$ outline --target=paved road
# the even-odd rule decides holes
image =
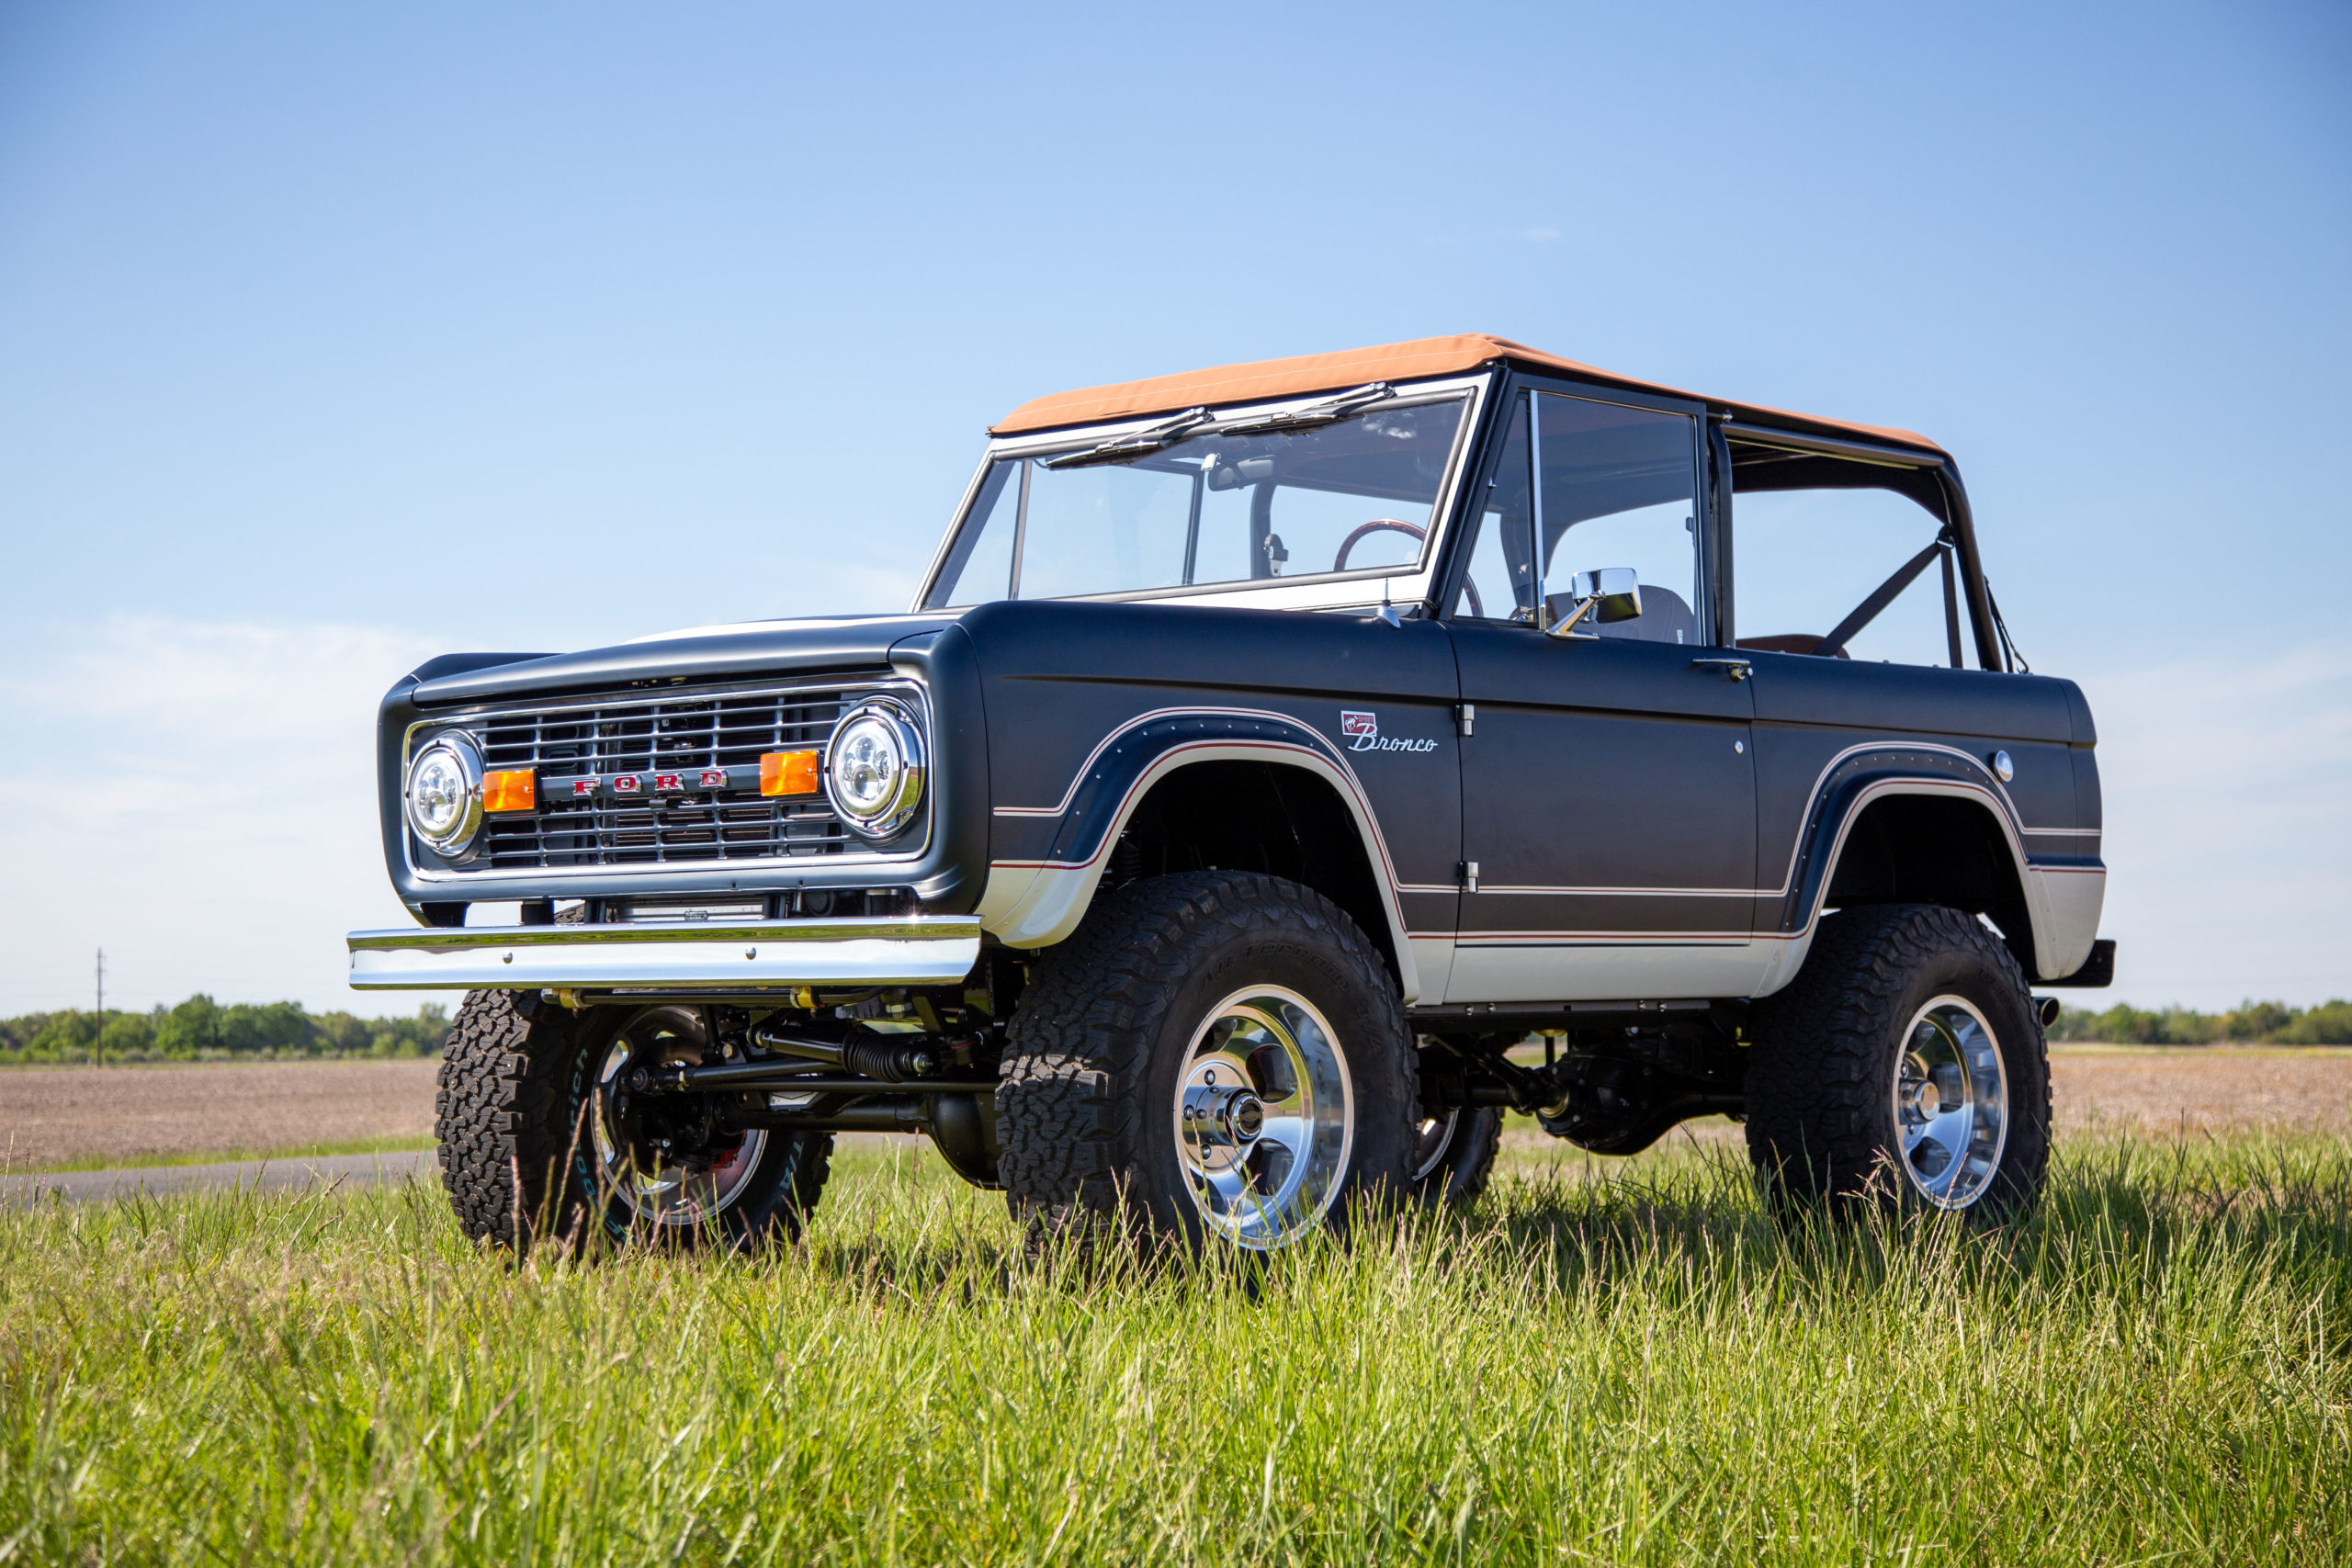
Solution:
[[[331,1184],[349,1187],[401,1180],[414,1175],[429,1180],[438,1177],[433,1150],[187,1166],[40,1174],[0,1178],[0,1204],[17,1204],[49,1199],[80,1202],[111,1201],[143,1191],[158,1195],[200,1189],[236,1189],[264,1191],[285,1191]]]

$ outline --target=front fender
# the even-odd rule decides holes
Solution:
[[[978,912],[984,929],[1011,947],[1042,947],[1064,940],[1077,928],[1099,886],[1106,861],[1136,805],[1155,784],[1184,765],[1213,761],[1248,760],[1296,768],[1327,781],[1349,810],[1378,886],[1406,999],[1417,1000],[1419,989],[1410,940],[1397,896],[1400,879],[1366,789],[1337,744],[1295,716],[1270,710],[1216,707],[1156,709],[1129,720],[1097,743],[1057,801],[995,806],[990,869]]]

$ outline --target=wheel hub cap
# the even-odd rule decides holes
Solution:
[[[1984,1193],[1999,1168],[2008,1120],[2007,1083],[1996,1038],[1980,1011],[1964,998],[1947,996],[1935,998],[1916,1014],[1903,1039],[1893,1092],[1894,1118],[1905,1174],[1916,1190],[1937,1206],[1954,1210],[1969,1207]]]
[[[1276,987],[1250,987],[1219,1003],[1192,1038],[1172,1109],[1178,1155],[1193,1204],[1211,1231],[1244,1247],[1261,1249],[1287,1246],[1318,1224],[1344,1179],[1352,1140],[1351,1087],[1346,1062],[1336,1036],[1318,1012],[1299,995]]]
[[[1266,1113],[1264,1102],[1246,1087],[1219,1087],[1215,1084],[1216,1069],[1211,1067],[1204,1076],[1204,1081],[1185,1090],[1182,1115],[1187,1136],[1200,1152],[1203,1166],[1213,1170],[1229,1169],[1242,1162],[1264,1132]]]

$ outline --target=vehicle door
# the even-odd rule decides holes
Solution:
[[[1736,650],[1716,647],[1702,409],[1644,395],[1520,383],[1473,507],[1448,609],[1469,726],[1461,746],[1464,874],[1448,1002],[1627,1000],[1744,994],[1758,967],[1751,945],[1755,830],[1750,690]],[[1571,611],[1574,573],[1632,568],[1639,577],[1640,615],[1603,625],[1589,611],[1566,637],[1546,632]]]

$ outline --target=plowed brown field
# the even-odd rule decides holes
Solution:
[[[2218,1047],[2166,1050],[2088,1045],[2057,1047],[2052,1053],[2053,1102],[2059,1131],[2117,1130],[2165,1133],[2266,1129],[2338,1133],[2352,1131],[2352,1048]]]
[[[0,1069],[0,1152],[9,1170],[19,1172],[96,1159],[124,1161],[209,1154],[262,1154],[373,1140],[429,1137],[432,1130],[435,1059],[388,1061]]]
[[[314,1145],[430,1136],[435,1061],[0,1069],[0,1154],[9,1170],[23,1171],[86,1161],[283,1151]],[[2168,1051],[2076,1045],[2053,1053],[2054,1100],[2061,1132],[2130,1130],[2154,1134],[2266,1127],[2288,1130],[2352,1133],[2352,1050],[2232,1048]],[[1693,1133],[1729,1135],[1734,1130],[1719,1122]],[[1530,1150],[1551,1144],[1531,1131]]]

